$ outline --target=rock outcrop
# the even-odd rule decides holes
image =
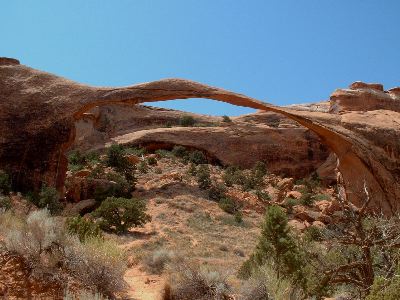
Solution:
[[[250,168],[258,161],[266,162],[269,170],[275,174],[297,178],[302,178],[309,175],[325,162],[329,154],[328,148],[321,143],[317,135],[302,126],[278,114],[270,112],[259,112],[238,117],[232,117],[232,122],[223,122],[221,117],[216,117],[185,113],[180,111],[137,105],[135,106],[107,106],[95,109],[90,112],[90,117],[78,122],[75,147],[83,151],[101,148],[112,141],[118,143],[144,146],[151,150],[162,149],[170,149],[175,145],[182,145],[192,149],[198,149],[208,154],[211,159],[224,165],[235,165],[245,168]],[[192,127],[179,127],[179,120],[186,115],[192,115],[198,126]],[[333,168],[330,174],[320,174],[325,177],[327,176],[337,178]]]
[[[384,100],[381,106],[369,106],[365,109],[349,111],[344,111],[340,114],[276,107],[239,94],[191,81],[179,79],[168,79],[119,88],[107,88],[91,87],[21,65],[2,63],[0,67],[0,167],[11,173],[14,188],[25,190],[37,188],[44,182],[62,189],[66,175],[67,163],[64,153],[74,141],[75,129],[74,124],[82,115],[93,107],[108,104],[133,104],[164,100],[194,98],[207,98],[262,110],[276,112],[296,121],[316,133],[321,139],[336,155],[339,161],[339,168],[348,199],[359,206],[364,201],[363,188],[365,183],[373,200],[370,205],[388,214],[400,210],[400,114],[397,108],[397,97],[388,102]],[[362,90],[340,90],[335,92],[334,98],[337,103],[344,103],[343,99],[350,99],[347,103],[356,102],[350,98],[376,97],[376,103],[390,94],[382,91],[366,92]]]

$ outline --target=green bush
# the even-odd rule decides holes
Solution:
[[[5,171],[1,170],[0,171],[0,193],[7,194],[11,191],[11,182],[10,177]]]
[[[196,174],[198,185],[200,189],[208,189],[211,185],[210,171],[208,165],[200,165],[197,171],[197,174]]]
[[[100,202],[104,201],[108,197],[131,197],[131,194],[134,189],[134,182],[128,182],[126,178],[122,175],[118,173],[114,172],[109,173],[104,175],[103,179],[115,182],[115,184],[110,184],[100,185],[96,187],[93,196],[96,201]]]
[[[312,206],[312,204],[313,204],[315,200],[314,201],[314,196],[310,193],[307,192],[303,193],[300,199],[300,203],[305,206]]]
[[[212,184],[208,191],[208,198],[212,200],[218,202],[223,198],[225,198],[226,188],[223,184]]]
[[[27,195],[28,200],[38,207],[39,208],[47,208],[52,215],[57,214],[61,212],[63,208],[58,191],[54,188],[46,185],[42,185],[42,187],[39,193],[35,192],[29,192]]]
[[[138,171],[143,174],[146,174],[147,173],[149,168],[148,169],[148,165],[146,161],[140,161],[138,165],[137,166]]]
[[[68,169],[73,171],[77,171],[84,168],[85,163],[85,159],[84,155],[82,155],[80,151],[76,150],[72,151],[71,151],[68,156]]]
[[[222,121],[227,123],[231,123],[232,121],[229,116],[223,115],[225,116],[222,116],[223,121],[222,119]]]
[[[366,298],[366,300],[396,300],[400,299],[400,270],[398,270],[392,278],[386,279],[383,277],[377,276],[374,281],[374,283],[371,288],[370,293]]]
[[[127,147],[123,149],[123,153],[128,155],[132,154],[140,157],[146,154],[146,152],[147,152],[145,148],[137,147]]]
[[[147,159],[147,163],[150,165],[156,165],[157,163],[157,159],[154,157],[148,157]]]
[[[320,241],[323,239],[323,235],[322,231],[319,227],[315,226],[311,226],[307,227],[304,233],[305,237],[306,240],[313,241]]]
[[[253,168],[253,171],[257,177],[262,177],[266,175],[267,173],[267,167],[265,163],[261,161],[258,161]]]
[[[137,199],[129,199],[123,198],[109,197],[101,203],[100,208],[97,208],[93,214],[96,217],[101,218],[100,226],[103,230],[112,231],[119,233],[126,232],[130,227],[135,226],[142,226],[151,220],[150,216],[146,214],[146,204],[144,201]]]
[[[235,221],[239,224],[243,223],[243,215],[241,211],[236,211],[234,214]]]
[[[191,176],[196,176],[197,172],[197,169],[195,164],[194,163],[190,163],[188,170],[188,174],[193,175]]]
[[[95,237],[96,238],[100,238],[102,235],[101,230],[98,224],[94,223],[92,220],[83,218],[80,216],[75,216],[77,217],[72,217],[67,219],[66,224],[67,231],[71,234],[73,234],[77,235],[82,242],[89,238]]]
[[[223,175],[223,179],[226,185],[226,186],[232,186],[234,184],[242,185],[245,181],[245,178],[243,173],[238,167],[234,166],[230,166],[226,168]]]
[[[124,149],[121,145],[117,145],[115,144],[108,148],[107,153],[107,165],[114,168],[116,171],[124,175],[127,180],[133,185],[136,183],[135,172],[136,170],[136,166],[130,163],[128,159],[124,156]]]
[[[283,204],[286,208],[289,213],[291,213],[293,209],[293,205],[294,206],[299,204],[299,201],[291,197],[289,197],[284,199]]]
[[[304,258],[296,242],[291,233],[287,217],[283,209],[277,206],[270,206],[267,210],[262,228],[261,236],[254,252],[246,266],[248,268],[252,266],[261,266],[267,262],[272,260],[278,274],[278,276],[286,276],[291,278],[296,282],[304,281],[305,279],[301,272],[305,264]]]
[[[232,199],[228,197],[227,197],[220,199],[219,203],[218,203],[220,208],[226,212],[230,214],[234,214],[238,212],[240,208],[240,206],[237,202]]]
[[[198,150],[194,150],[188,154],[188,161],[197,165],[201,164],[205,164],[207,163],[207,159],[203,152]]]
[[[163,158],[172,157],[173,155],[174,154],[170,151],[163,149],[158,149],[160,150],[156,150],[155,153],[157,155],[158,155]]]
[[[3,210],[8,210],[12,208],[12,205],[10,197],[6,196],[4,196],[0,194],[0,211]]]
[[[108,166],[118,169],[126,167],[124,166],[129,163],[125,157],[124,154],[125,154],[124,149],[121,145],[113,144],[107,150],[107,161],[106,161]]]
[[[259,190],[255,190],[257,191],[255,193],[257,197],[260,201],[265,202],[271,201],[271,195],[270,197],[269,193]]]
[[[195,124],[195,120],[192,116],[186,115],[181,117],[180,117],[179,121],[179,125],[186,127],[190,127],[194,125]]]
[[[187,150],[185,147],[179,145],[175,145],[177,146],[174,146],[171,152],[172,152],[172,154],[179,158],[183,158],[183,157],[187,156],[188,151]]]

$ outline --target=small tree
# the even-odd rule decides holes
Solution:
[[[107,156],[107,165],[114,168],[116,171],[124,175],[127,180],[132,184],[136,183],[135,173],[136,169],[136,166],[129,162],[129,161],[124,155],[124,150],[122,146],[114,144],[109,149],[108,147]]]
[[[109,197],[102,202],[99,208],[97,208],[93,215],[96,217],[101,218],[100,225],[102,229],[109,231],[114,231],[118,233],[122,233],[127,231],[130,227],[135,226],[142,226],[151,220],[151,218],[146,212],[146,204],[144,201],[137,199],[131,199],[123,198]]]
[[[231,123],[232,121],[229,116],[226,115],[222,116],[223,121],[222,119],[222,121],[226,123]]]
[[[194,125],[195,124],[195,120],[192,116],[186,115],[184,116],[182,116],[179,121],[179,125],[186,127],[190,127]]]
[[[72,234],[76,234],[79,238],[81,242],[83,242],[87,239],[89,238],[96,237],[97,238],[102,236],[102,234],[99,225],[93,222],[92,220],[83,218],[80,216],[75,216],[77,217],[72,217],[67,219],[66,223],[66,227],[69,233]]]
[[[197,176],[197,181],[200,189],[208,189],[211,185],[210,171],[208,165],[200,165],[197,171],[196,178]]]
[[[279,276],[291,277],[295,282],[299,282],[303,280],[301,270],[305,264],[304,260],[295,240],[292,236],[287,217],[283,209],[277,206],[270,206],[267,210],[262,228],[261,236],[254,252],[249,261],[245,263],[244,268],[248,268],[252,265],[256,268],[271,260]],[[251,272],[243,273],[244,277],[251,275]]]
[[[0,193],[7,194],[10,192],[11,188],[11,182],[10,177],[5,171],[1,170],[0,171]]]

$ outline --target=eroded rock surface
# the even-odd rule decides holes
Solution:
[[[328,148],[322,144],[316,134],[292,121],[278,114],[270,112],[259,112],[238,117],[232,117],[232,122],[223,122],[223,118],[186,113],[179,111],[138,105],[136,106],[107,106],[93,109],[86,118],[77,122],[77,131],[75,146],[82,151],[104,147],[111,142],[143,146],[152,150],[161,149],[170,149],[175,145],[182,145],[192,149],[199,149],[207,153],[211,159],[224,165],[235,165],[245,168],[251,168],[258,161],[265,161],[270,172],[284,176],[303,178],[310,174],[326,161],[329,154]],[[178,127],[180,118],[190,114],[196,121],[197,127]],[[320,174],[324,176],[336,176],[333,167],[330,174]]]
[[[327,146],[336,153],[339,161],[339,168],[348,199],[357,205],[361,204],[364,198],[362,191],[365,183],[373,200],[370,205],[387,213],[392,213],[400,209],[400,116],[397,96],[387,99],[387,94],[396,94],[397,89],[392,89],[390,93],[369,89],[335,91],[334,97],[346,110],[340,109],[341,114],[276,107],[239,94],[187,80],[177,79],[168,79],[119,88],[105,88],[93,87],[81,84],[19,64],[0,64],[0,167],[11,173],[14,188],[25,190],[38,188],[44,182],[62,189],[65,178],[67,163],[64,153],[73,144],[75,132],[74,122],[93,107],[108,104],[133,104],[164,100],[194,98],[207,98],[247,107],[280,113],[315,132]],[[362,98],[369,99],[377,99],[366,103],[376,102],[380,105],[367,105],[364,110],[361,105],[354,105],[352,111],[347,112],[345,102],[358,103]]]

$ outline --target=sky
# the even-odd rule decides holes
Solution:
[[[0,0],[0,56],[17,58],[23,64],[83,83],[98,86],[123,86],[166,78],[186,78],[248,95],[257,99],[278,105],[312,102],[329,99],[329,95],[337,88],[345,88],[354,81],[377,82],[383,83],[386,89],[400,85],[400,0],[278,0],[274,1],[262,0],[70,0]],[[210,100],[195,99],[152,103],[154,105],[211,115],[239,115],[253,110]]]

